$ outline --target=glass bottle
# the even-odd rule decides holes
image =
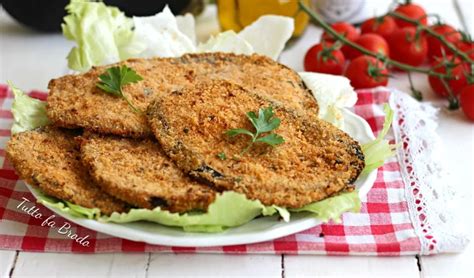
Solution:
[[[308,23],[309,17],[302,11],[298,11],[298,0],[217,0],[218,14],[220,25],[223,30],[233,30],[237,32],[253,22],[261,16],[267,14],[273,14],[293,17],[295,20],[295,29],[293,35],[295,37],[301,35]],[[306,5],[310,5],[311,0],[302,0]]]

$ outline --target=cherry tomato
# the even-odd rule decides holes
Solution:
[[[420,34],[416,35],[416,29],[413,27],[407,27],[395,30],[389,38],[390,51],[391,58],[397,61],[414,66],[418,66],[422,64],[425,60],[427,56],[428,49],[427,41],[425,37]]]
[[[474,59],[474,43],[473,41],[465,40],[459,40],[455,45],[458,49],[467,54],[473,61]]]
[[[446,56],[445,58],[439,59],[433,63],[432,68],[434,68],[434,71],[440,73],[445,73],[450,72],[453,78],[445,81],[453,93],[454,95],[458,95],[463,87],[467,84],[466,74],[467,69],[460,59],[456,57],[450,56]],[[435,93],[443,97],[447,97],[449,94],[446,88],[440,78],[432,76],[429,76],[429,82],[431,87]]]
[[[425,11],[421,6],[414,4],[409,3],[411,4],[406,4],[398,6],[395,10],[394,12],[399,13],[407,17],[415,20],[419,20],[422,25],[427,25],[427,15]],[[398,27],[402,28],[407,27],[412,27],[415,26],[411,23],[402,20],[395,17],[395,21]]]
[[[435,57],[442,57],[443,50],[447,56],[453,53],[436,38],[427,34],[428,50],[428,56],[432,62]],[[457,30],[450,26],[445,24],[438,24],[440,25],[435,25],[430,28],[437,33],[442,35],[449,42],[455,44],[462,39],[462,36]]]
[[[346,22],[338,22],[330,25],[337,32],[345,36],[348,40],[353,41],[355,41],[360,35],[359,31],[352,25]],[[321,41],[325,41],[334,42],[335,38],[331,35],[325,32],[324,32],[321,37]],[[345,56],[346,55],[349,48],[346,44],[341,49],[341,50]]]
[[[358,30],[352,25],[346,22],[338,22],[330,25],[337,32],[345,36],[348,40],[353,41],[354,41],[358,38],[360,34]],[[335,39],[331,34],[324,32],[322,35],[322,40],[327,41],[332,41],[332,43]]]
[[[458,49],[466,53],[467,53],[471,56],[473,55],[474,51],[474,43],[473,41],[465,40],[460,40],[456,42],[455,45]]]
[[[395,21],[392,17],[388,16],[384,16],[382,17],[376,17],[369,19],[362,24],[361,27],[361,32],[362,34],[369,33],[374,33],[379,35],[386,39],[398,28]]]
[[[383,86],[387,85],[388,81],[388,76],[389,72],[382,62],[371,56],[363,55],[351,61],[346,71],[346,77],[350,79],[352,85],[355,89],[366,88],[371,88],[379,86]]]
[[[324,73],[338,75],[342,75],[344,69],[345,59],[343,53],[338,49],[334,49],[334,44],[329,42],[322,42],[311,47],[307,52],[304,59],[304,67],[305,71],[308,71]]]
[[[469,119],[473,121],[474,121],[474,84],[471,84],[466,86],[461,90],[460,97],[460,101],[461,107],[464,113],[467,117]]]
[[[473,60],[474,60],[474,42],[466,39],[467,40],[462,40],[458,41],[455,45],[458,49],[467,54],[470,59]],[[471,65],[468,63],[470,62],[465,61],[465,67],[469,69],[471,68]]]
[[[389,48],[388,44],[384,38],[376,34],[368,33],[367,34],[363,34],[354,42],[357,44],[371,51],[376,53],[380,53],[386,56],[389,56]],[[354,59],[364,54],[354,48],[349,47],[347,54],[348,59]]]

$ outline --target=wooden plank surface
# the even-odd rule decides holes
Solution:
[[[233,255],[211,254],[152,254],[148,270],[148,276],[153,277],[263,277],[281,277],[281,256],[277,255]]]
[[[474,1],[470,0],[454,0],[454,5],[459,15],[462,24],[465,30],[466,31],[470,33],[472,35],[474,31],[473,10],[474,12]]]
[[[0,277],[8,277],[10,273],[11,270],[15,264],[15,261],[17,253],[16,251],[4,250],[0,250]]]
[[[126,254],[119,253],[113,254],[68,254],[46,253],[37,253],[21,252],[18,257],[12,277],[75,277],[79,276],[88,277],[145,277],[149,255],[148,253]]]
[[[434,256],[425,257],[421,257],[421,265],[424,278],[447,277],[473,277],[474,273],[473,262],[474,250],[473,244],[470,244],[467,248],[463,253],[455,254],[442,254]]]
[[[2,7],[0,7],[0,82],[4,83],[8,80],[14,81],[15,85],[25,90],[40,89],[45,90],[50,79],[68,73],[66,57],[73,44],[73,43],[64,39],[61,34],[43,34],[34,32],[15,22],[6,13]]]
[[[420,276],[417,264],[417,260],[414,256],[398,257],[381,257],[377,258],[359,256],[361,257],[321,256],[290,256],[286,255],[284,261],[285,262],[284,269],[286,278],[301,277],[375,277],[395,277],[414,278]]]

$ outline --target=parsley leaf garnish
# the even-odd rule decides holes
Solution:
[[[131,83],[135,83],[144,79],[139,75],[132,69],[124,65],[120,67],[119,66],[108,68],[104,73],[99,76],[99,82],[95,85],[99,88],[108,93],[118,97],[122,97],[135,112],[140,112],[140,110],[133,106],[129,99],[123,94],[123,86]]]
[[[255,132],[250,131],[246,129],[239,128],[226,131],[226,135],[233,137],[237,135],[242,134],[250,136],[251,140],[247,146],[241,153],[241,155],[248,151],[254,143],[259,142],[267,144],[274,147],[285,142],[283,137],[275,133],[270,133],[264,136],[260,136],[264,133],[270,132],[276,129],[280,126],[281,121],[278,117],[274,117],[274,113],[272,107],[268,107],[263,109],[259,107],[258,115],[252,111],[246,113],[246,115],[254,127],[255,128]]]
[[[217,154],[217,157],[222,160],[226,160],[227,158],[225,153],[223,152],[221,152]]]

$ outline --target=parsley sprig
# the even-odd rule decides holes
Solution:
[[[97,83],[97,87],[108,93],[125,99],[128,104],[134,112],[140,112],[140,110],[133,105],[130,101],[123,93],[123,86],[131,83],[135,83],[144,79],[139,75],[132,69],[124,65],[120,67],[119,66],[108,68],[104,73],[99,76],[99,82]]]
[[[246,115],[254,127],[255,128],[255,132],[250,131],[246,129],[241,128],[233,129],[226,131],[226,135],[233,137],[240,134],[248,135],[251,139],[249,144],[242,151],[239,155],[242,155],[248,151],[253,145],[255,143],[259,142],[267,144],[274,147],[285,142],[283,137],[275,133],[270,133],[264,136],[260,136],[264,133],[268,133],[276,129],[280,126],[281,121],[278,117],[274,117],[274,113],[272,107],[268,107],[263,109],[259,107],[258,115],[253,111],[245,113]]]
[[[221,152],[216,155],[220,160],[226,160],[227,158],[225,153],[223,152]]]

